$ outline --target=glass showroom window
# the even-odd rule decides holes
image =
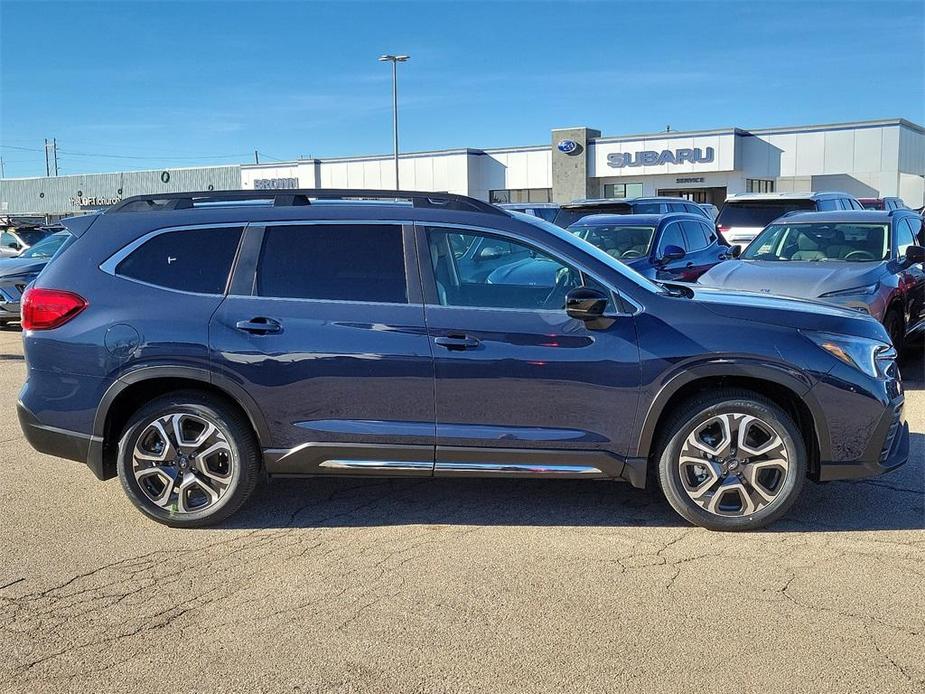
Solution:
[[[753,179],[747,179],[746,182],[747,192],[752,193],[769,193],[775,191],[775,183],[773,180]]]
[[[603,189],[603,198],[626,198],[641,197],[643,194],[643,183],[621,183],[619,184],[604,184]]]
[[[494,204],[511,203],[546,203],[551,202],[551,188],[540,188],[538,189],[509,189],[491,190],[489,201]]]

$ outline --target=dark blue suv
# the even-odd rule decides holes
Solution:
[[[689,521],[715,530],[759,528],[786,513],[806,479],[827,480],[879,474],[907,461],[910,435],[902,413],[903,393],[888,336],[878,321],[854,311],[796,300],[652,282],[576,235],[542,220],[451,194],[323,190],[173,194],[128,199],[101,214],[65,221],[72,237],[23,296],[23,323],[28,376],[19,398],[19,418],[29,442],[40,451],[85,462],[101,480],[118,475],[129,498],[145,515],[172,526],[189,527],[218,522],[240,508],[263,476],[349,475],[551,477],[624,480],[639,488],[656,479],[671,505]],[[535,262],[556,264],[554,286],[494,283],[460,258],[486,238],[525,249]]]

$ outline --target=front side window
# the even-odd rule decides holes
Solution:
[[[144,242],[120,262],[115,269],[115,274],[164,288],[188,292],[208,294],[220,294],[224,293],[232,263],[235,256],[242,231],[241,227],[178,230],[161,233]]]
[[[649,255],[655,227],[642,225],[583,225],[579,222],[568,229],[578,237],[590,243],[605,252],[609,255],[620,260],[628,260]]]
[[[505,243],[510,245],[512,261],[496,266],[487,274],[468,271],[453,252],[451,237],[460,232],[431,228],[427,234],[429,252],[434,275],[438,303],[443,306],[543,310],[564,309],[566,293],[576,287],[585,286],[602,287],[575,268],[556,258],[530,246],[491,235],[477,233],[463,234],[474,237],[469,242],[472,247],[490,247],[494,244]]]
[[[0,244],[5,248],[19,249],[20,245],[16,237],[12,233],[8,232],[3,232],[0,236]]]
[[[835,261],[856,262],[878,262],[889,258],[889,236],[887,224],[834,223],[794,224],[777,224],[769,226],[751,243],[741,257],[746,260],[831,262]]]
[[[407,303],[406,276],[401,226],[352,224],[336,225],[315,224],[267,226],[257,270],[257,294],[266,297],[342,301]]]

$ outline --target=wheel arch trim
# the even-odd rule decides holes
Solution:
[[[139,368],[121,375],[105,392],[97,409],[93,426],[93,435],[102,439],[105,435],[105,427],[112,405],[121,394],[131,387],[145,382],[163,379],[181,379],[199,382],[222,392],[242,408],[262,445],[269,440],[269,431],[262,411],[254,400],[242,387],[230,380],[205,368],[189,366],[163,365],[153,365]]]
[[[692,365],[682,365],[674,369],[663,378],[643,417],[637,441],[636,457],[647,459],[651,453],[657,438],[657,425],[676,395],[685,387],[697,381],[713,379],[742,379],[752,381],[763,381],[788,391],[806,407],[812,420],[816,441],[823,460],[830,448],[828,428],[821,407],[811,391],[815,383],[807,373],[786,365],[751,359],[714,358],[710,361]]]

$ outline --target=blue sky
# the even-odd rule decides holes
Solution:
[[[586,124],[610,135],[729,126],[757,128],[899,116],[925,124],[925,2],[611,2],[607,3],[449,2],[410,3],[206,2],[22,2],[0,1],[0,144],[7,176],[44,175],[43,138],[58,138],[61,174],[249,161],[257,148],[265,160],[391,152],[390,68],[375,59],[383,52],[408,53],[413,59],[400,68],[401,147],[404,151],[546,143],[551,128]]]

